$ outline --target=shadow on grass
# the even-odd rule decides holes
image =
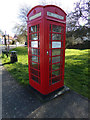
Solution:
[[[11,64],[11,62],[6,62],[8,63],[4,63],[1,65]]]
[[[77,65],[80,61],[82,64],[88,64],[90,60],[88,58],[88,54],[84,54],[82,55],[71,55],[65,56],[65,60],[68,61],[66,60],[70,60],[71,63],[73,59],[74,62],[74,59],[76,63],[77,61]]]
[[[90,98],[90,96],[88,96],[88,78],[89,80],[88,75],[88,57],[87,59],[86,54],[82,54],[84,55],[70,55],[65,57],[66,61],[65,62],[65,78],[64,76],[65,80],[65,86],[66,84],[69,88],[70,86],[70,89],[74,90],[80,94],[81,94],[86,97]]]

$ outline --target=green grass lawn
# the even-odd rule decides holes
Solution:
[[[90,96],[87,95],[89,94],[88,87],[88,79],[89,81],[88,74],[88,61],[89,63],[88,55],[88,51],[87,49],[85,50],[66,49],[65,56],[65,77],[64,81],[66,86],[67,86],[72,90],[73,90],[86,97],[90,99]],[[11,64],[13,63],[8,64],[4,64],[10,62],[10,57],[7,58],[5,55],[3,59],[2,57],[2,63],[3,63],[5,67],[19,83],[22,84],[26,85],[29,84],[28,67],[28,60],[27,47],[19,47],[12,49],[16,51],[17,51],[18,61],[18,62]]]
[[[78,50],[72,49],[68,49],[66,50],[65,59],[65,85],[66,85],[71,89],[83,95],[84,96],[88,97],[90,100],[90,96],[88,96],[89,94],[88,85],[89,81],[88,70],[89,61],[88,54],[88,50]]]

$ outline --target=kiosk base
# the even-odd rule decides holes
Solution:
[[[66,86],[62,86],[64,87],[60,88],[57,90],[47,95],[43,95],[35,89],[33,88],[29,85],[26,87],[29,89],[30,93],[35,95],[38,99],[40,99],[41,102],[45,102],[53,99],[59,96],[65,94],[63,93],[67,92],[71,90]]]

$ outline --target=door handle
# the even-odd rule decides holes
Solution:
[[[47,52],[47,56],[49,54],[48,50]]]

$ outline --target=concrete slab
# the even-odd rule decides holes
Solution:
[[[68,93],[58,97],[44,104],[34,111],[28,116],[26,117],[29,118],[88,118],[88,99],[85,98],[73,91],[72,91],[68,92]]]
[[[57,97],[58,97],[64,94],[69,91],[71,90],[66,86],[65,85],[61,88],[60,88],[53,92],[48,94],[49,95],[43,95],[35,89],[33,88],[29,85],[28,84],[27,89],[31,92],[29,93],[35,94],[40,101],[44,103],[45,102],[49,101],[56,98]]]

